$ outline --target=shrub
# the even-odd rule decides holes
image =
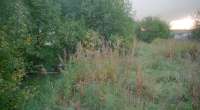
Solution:
[[[195,26],[192,32],[192,37],[194,40],[198,40],[199,42],[200,38],[200,12],[199,10],[196,14],[195,19]]]
[[[161,20],[157,18],[150,17],[146,17],[148,18],[144,18],[141,22],[139,22],[137,29],[136,34],[138,38],[139,39],[146,42],[151,42],[155,39],[158,38],[162,38],[164,39],[169,37],[170,35],[169,27],[168,24]]]
[[[26,73],[25,69],[25,65],[23,57],[22,58],[21,53],[19,53],[14,45],[8,44],[10,43],[6,41],[6,34],[3,34],[3,32],[0,32],[1,33],[0,40],[0,63],[0,95],[0,108],[3,110],[9,110],[14,109],[12,110],[18,109],[21,107],[25,98],[26,91],[20,88],[21,82]]]

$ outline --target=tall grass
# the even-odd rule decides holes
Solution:
[[[200,102],[199,85],[200,73],[199,64],[197,60],[199,55],[199,44],[192,42],[182,42],[171,40],[158,40],[151,44],[134,41],[133,49],[129,50],[129,52],[119,48],[114,49],[104,46],[97,50],[85,48],[80,43],[77,47],[77,51],[75,55],[71,56],[70,61],[66,64],[66,68],[60,75],[50,76],[38,79],[36,89],[32,92],[37,92],[29,101],[24,104],[24,109],[31,110],[38,110],[42,109],[51,110],[198,110]],[[195,53],[195,61],[193,58],[193,53],[191,55],[191,51]]]

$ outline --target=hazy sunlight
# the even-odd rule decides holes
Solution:
[[[194,26],[194,19],[190,16],[187,17],[182,19],[176,20],[171,21],[170,24],[170,29],[173,30],[189,30],[193,28]]]

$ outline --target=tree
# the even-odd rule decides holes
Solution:
[[[200,40],[200,11],[198,11],[195,16],[195,26],[192,32],[192,38],[196,40]]]
[[[103,36],[104,36],[106,40],[112,40],[111,36],[117,35],[114,37],[120,36],[124,36],[124,38],[126,37],[133,36],[134,30],[134,21],[131,14],[130,13],[130,6],[128,2],[128,0],[75,0],[71,0],[65,1],[61,0],[62,6],[62,11],[66,19],[80,20],[80,18],[84,20],[87,27],[98,32]]]
[[[7,36],[5,39],[9,45],[12,45],[15,50],[20,53],[24,60],[26,66],[26,70],[28,74],[35,65],[44,65],[50,69],[54,65],[58,62],[57,56],[65,47],[69,53],[74,53],[77,44],[83,41],[86,34],[88,30],[93,30],[105,37],[105,40],[115,42],[119,39],[125,43],[132,41],[133,36],[134,32],[134,22],[131,17],[129,5],[128,0],[14,0],[16,1],[8,0],[2,0],[0,3],[0,10],[1,13],[0,18],[0,30],[4,32]]]
[[[151,42],[156,38],[168,38],[170,35],[169,27],[168,24],[158,18],[148,17],[144,19],[140,22],[139,21],[138,27],[136,32],[137,34],[138,39],[139,39],[146,42]]]

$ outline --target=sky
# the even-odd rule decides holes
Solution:
[[[161,18],[162,19],[168,21],[166,22],[171,22],[171,21],[183,18],[188,16],[194,14],[195,11],[200,10],[200,0],[131,0],[133,7],[133,8],[136,12],[136,19],[140,19],[145,17],[148,16],[156,16]]]

